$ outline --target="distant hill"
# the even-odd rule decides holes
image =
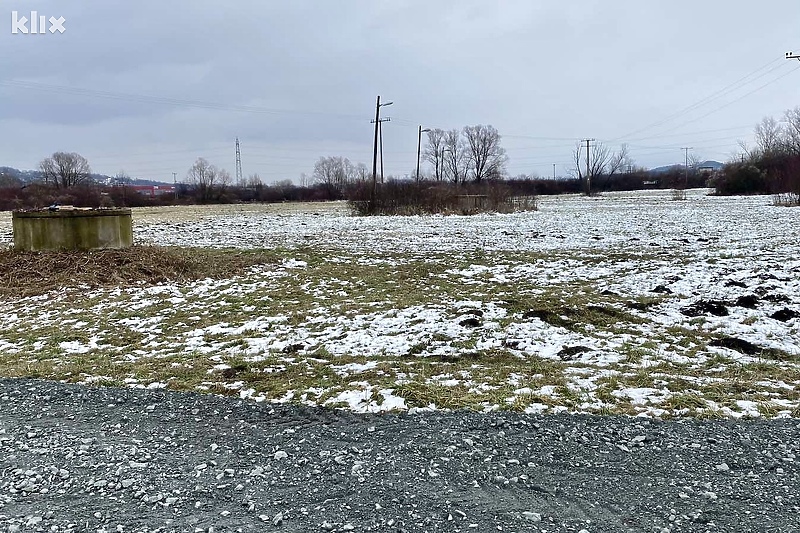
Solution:
[[[37,170],[21,170],[11,167],[0,167],[0,178],[9,178],[13,180],[18,180],[24,184],[28,184],[42,179],[42,173]],[[158,186],[168,185],[172,185],[172,183],[161,182],[157,181],[141,179],[131,179],[126,184],[131,185]],[[110,176],[95,173],[91,175],[91,179],[98,183],[106,185],[111,185],[115,184],[115,178]]]
[[[685,165],[677,164],[673,165],[659,167],[649,170],[649,172],[657,174],[664,173],[676,170],[682,170]],[[718,170],[722,168],[724,164],[717,161],[710,160],[698,163],[698,168],[708,168],[714,170]]]
[[[138,186],[161,186],[172,185],[174,184],[160,181],[149,180],[134,178],[130,178],[125,181],[125,185]],[[102,176],[102,178],[93,178],[99,183],[110,186],[119,184],[116,177]]]
[[[20,181],[23,183],[29,183],[37,180],[41,178],[41,172],[37,171],[27,170],[23,171],[12,167],[0,167],[0,177],[5,177]]]

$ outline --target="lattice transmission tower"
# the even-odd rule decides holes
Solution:
[[[235,167],[236,177],[236,182],[240,187],[243,183],[243,174],[242,169],[241,154],[239,138],[237,136],[236,141],[236,163]]]

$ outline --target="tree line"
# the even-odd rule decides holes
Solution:
[[[776,196],[776,202],[787,205],[800,205],[800,106],[783,112],[783,120],[777,120],[773,117],[765,117],[754,129],[755,144],[751,146],[741,142],[742,155],[740,160],[727,163],[712,183],[719,194],[772,194]]]
[[[421,155],[423,160],[431,163],[432,169],[431,173],[422,173],[422,179],[437,182],[446,182],[454,184],[477,183],[505,177],[507,158],[505,150],[502,146],[500,133],[492,125],[477,125],[447,131],[440,129],[428,130],[426,143]],[[319,157],[313,169],[312,178],[315,183],[325,187],[333,195],[343,195],[348,187],[372,180],[372,172],[366,164],[361,162],[355,163],[344,157],[338,156]]]
[[[123,170],[112,177],[93,174],[88,160],[80,154],[72,152],[57,152],[40,162],[38,171],[20,172],[10,168],[0,168],[0,210],[35,209],[57,204],[81,207],[136,207],[181,204],[210,203],[315,201],[342,200],[342,193],[319,183],[304,183],[296,185],[289,179],[268,185],[263,183],[257,173],[235,184],[229,172],[212,164],[201,156],[187,171],[185,181],[177,184],[177,194],[167,194],[159,196],[148,196],[140,194],[132,188],[133,179]]]
[[[431,168],[420,176],[423,183],[461,187],[502,180],[513,194],[527,195],[630,190],[649,188],[715,187],[718,194],[775,194],[782,202],[800,206],[800,107],[785,111],[781,120],[766,116],[755,128],[755,142],[752,147],[740,142],[742,157],[727,164],[714,176],[698,171],[696,155],[692,157],[688,169],[678,168],[656,175],[636,166],[625,143],[615,152],[599,141],[589,145],[588,160],[585,143],[577,142],[573,154],[573,166],[568,175],[553,179],[530,175],[507,176],[508,158],[498,131],[492,125],[478,125],[449,130],[432,129],[427,132],[422,158]],[[302,174],[299,186],[289,179],[267,186],[256,173],[234,184],[228,170],[218,167],[201,157],[187,170],[185,183],[178,184],[177,203],[216,203],[248,201],[316,201],[351,199],[369,193],[372,177],[371,169],[365,164],[339,156],[319,157],[309,178]],[[97,183],[88,160],[80,154],[72,152],[56,152],[39,163],[36,184],[24,183],[16,176],[0,168],[0,209],[40,207],[47,202],[89,205],[109,200],[116,205],[134,206],[176,202],[176,196],[148,198],[126,190],[132,180],[122,170],[111,181],[113,186]]]

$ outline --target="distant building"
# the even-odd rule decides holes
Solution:
[[[714,175],[719,171],[719,167],[713,166],[699,166],[698,168],[697,166],[697,171],[702,175]]]
[[[165,195],[174,195],[176,191],[176,187],[173,185],[132,185],[125,188],[130,189],[144,196],[151,197],[157,197]]]

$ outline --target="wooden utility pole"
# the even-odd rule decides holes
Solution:
[[[380,95],[378,95],[376,105],[376,113],[374,122],[375,126],[374,137],[373,162],[373,169],[372,184],[370,212],[373,212],[376,206],[377,180],[377,165],[378,153],[379,133],[381,120],[380,117],[380,108],[386,106],[392,105],[393,102],[388,102],[381,105],[381,100]]]
[[[382,123],[391,121],[391,118],[387,117],[388,118],[382,118],[378,120],[379,140],[379,147],[380,169],[380,183],[384,183],[384,165],[383,146],[382,127]]]
[[[588,138],[586,141],[586,147],[587,169],[587,190],[586,192],[587,196],[591,196],[591,185],[590,162],[590,142],[591,142]]]
[[[585,139],[580,142],[586,142],[586,172],[585,189],[585,193],[587,196],[591,196],[591,181],[590,156],[590,143],[596,139]]]
[[[380,110],[381,105],[380,102],[380,94],[377,98],[376,108],[374,140],[373,161],[373,173],[371,197],[370,211],[374,211],[375,207],[377,184],[377,167],[378,145],[379,130]]]
[[[680,148],[685,151],[685,170],[684,189],[688,189],[688,151],[694,148],[690,147],[682,147],[684,148]]]
[[[430,132],[431,130],[427,128],[424,130],[421,124],[418,131],[418,149],[417,154],[416,177],[416,182],[419,183],[420,168],[421,148],[421,136],[423,132]]]

